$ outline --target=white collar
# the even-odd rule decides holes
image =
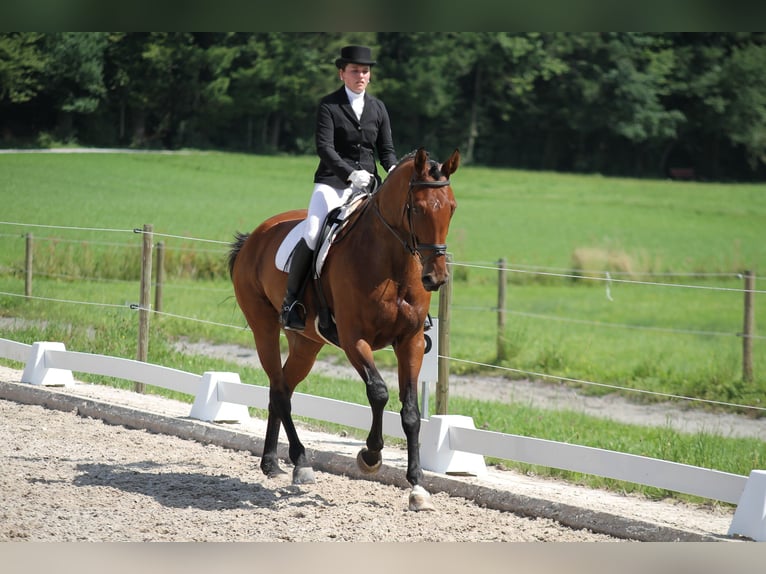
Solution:
[[[349,99],[349,102],[352,103],[356,100],[357,100],[364,97],[365,93],[365,91],[362,92],[358,94],[352,91],[346,86],[344,84],[344,88]]]

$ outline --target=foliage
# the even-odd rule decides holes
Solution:
[[[44,83],[42,78],[43,72],[47,64],[47,59],[41,47],[42,34],[27,32],[0,34],[0,103],[8,102],[19,104],[26,102],[34,98],[42,88]]]
[[[344,43],[370,44],[377,58],[370,91],[384,100],[392,118],[394,141],[401,155],[423,145],[442,158],[459,146],[466,164],[651,177],[674,175],[707,179],[763,180],[766,174],[766,34],[759,32],[689,33],[532,33],[486,32],[323,33],[125,32],[31,33],[0,33],[0,118],[5,146],[64,144],[178,149],[186,147],[272,153],[314,154],[314,113],[319,98],[339,85],[333,62]]]

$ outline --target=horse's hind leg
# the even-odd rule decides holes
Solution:
[[[281,421],[289,441],[289,457],[294,466],[293,479],[293,484],[302,484],[315,482],[313,471],[306,456],[305,449],[298,436],[291,414],[291,398],[295,388],[309,373],[323,344],[306,338],[299,334],[288,331],[287,336],[289,344],[288,356],[281,371],[281,376],[277,384],[271,381],[269,413],[270,419],[273,412]]]
[[[282,379],[282,365],[279,341],[280,327],[277,313],[266,301],[261,304],[253,304],[254,311],[246,313],[249,325],[251,326],[260,363],[270,382],[270,395]],[[285,473],[279,466],[277,451],[281,419],[278,411],[273,408],[274,401],[270,399],[268,410],[267,426],[260,466],[263,473],[270,477],[274,477]]]

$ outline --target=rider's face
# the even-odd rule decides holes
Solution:
[[[355,93],[360,93],[364,91],[370,80],[371,76],[371,67],[368,65],[349,63],[344,68],[339,70],[339,76],[349,90]]]

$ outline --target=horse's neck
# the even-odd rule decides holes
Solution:
[[[409,272],[416,272],[415,268],[417,264],[410,247],[411,240],[409,230],[405,224],[405,210],[411,174],[410,170],[403,173],[398,173],[396,178],[389,177],[371,200],[375,203],[363,213],[366,219],[363,224],[370,232],[370,247],[374,246],[375,257],[385,258],[389,265],[404,276]],[[374,272],[371,268],[367,272]]]
[[[406,166],[400,166],[390,175],[381,186],[373,200],[377,202],[377,207],[388,223],[394,227],[399,227],[402,225],[405,205],[407,201],[407,196],[413,169]]]

